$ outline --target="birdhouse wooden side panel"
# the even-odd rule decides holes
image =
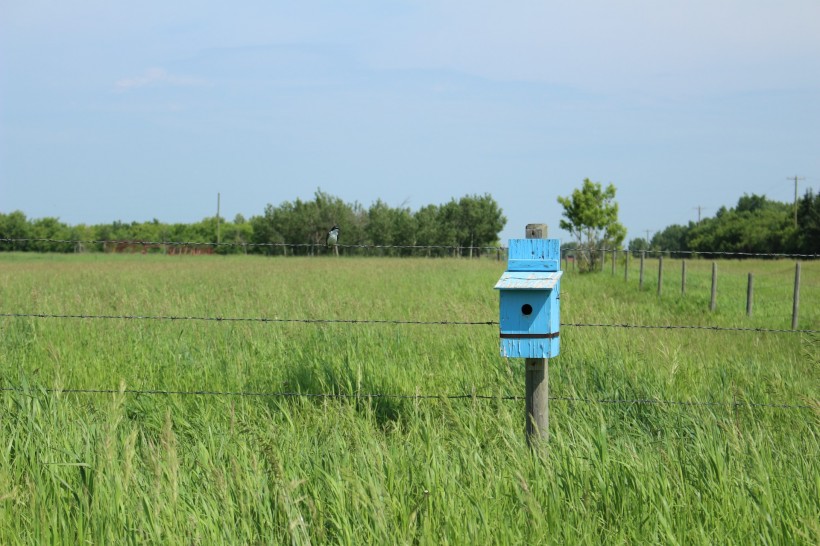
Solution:
[[[560,347],[559,338],[560,321],[559,316],[559,291],[557,285],[555,289],[547,290],[500,290],[500,319],[501,355],[512,358],[550,358],[558,355]]]
[[[558,271],[560,264],[560,241],[556,239],[511,239],[509,245],[508,271]]]

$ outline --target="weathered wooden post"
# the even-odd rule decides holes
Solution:
[[[547,238],[547,226],[543,224],[529,224],[526,228],[526,239],[514,239],[509,241],[509,253],[508,268],[494,287],[500,291],[500,345],[501,355],[510,358],[525,358],[526,388],[525,402],[526,410],[526,436],[531,447],[549,438],[548,387],[548,359],[559,354],[560,304],[560,240]]]
[[[798,326],[799,307],[800,289],[801,266],[800,261],[796,263],[795,273],[794,290],[793,302],[792,325],[791,323],[792,330],[796,330]]]
[[[611,274],[614,276],[616,272],[616,267],[617,255],[618,251],[617,249],[613,249]]]
[[[746,312],[747,317],[752,317],[753,301],[753,273],[748,273],[747,293]]]
[[[712,271],[711,292],[710,307],[710,311],[714,312],[716,309],[717,287],[717,266],[716,262],[712,262]]]
[[[686,287],[687,264],[685,259],[683,259],[682,262],[681,285],[681,295],[683,296],[685,295]]]
[[[658,281],[657,294],[659,298],[662,294],[663,274],[663,254],[660,254],[659,257]]]
[[[601,249],[601,272],[605,271],[604,270],[605,264],[605,249]]]
[[[628,280],[629,264],[629,260],[631,252],[627,249],[625,252],[625,266],[624,279],[626,283]]]
[[[640,265],[639,278],[639,290],[643,290],[644,280],[644,267],[646,251],[641,251]]]

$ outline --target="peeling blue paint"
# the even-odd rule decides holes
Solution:
[[[511,239],[508,269],[494,286],[500,291],[500,348],[502,356],[514,358],[551,358],[559,354],[560,346],[560,279],[563,272],[558,269],[560,262],[560,241],[553,239]]]

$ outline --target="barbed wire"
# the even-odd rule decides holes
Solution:
[[[161,241],[131,240],[84,240],[37,238],[0,238],[0,243],[20,243],[31,242],[78,245],[123,245],[146,246],[196,246],[219,247],[263,248],[322,248],[326,246],[321,243],[262,243],[228,242]],[[498,246],[433,245],[393,245],[371,244],[335,244],[339,248],[362,249],[400,249],[423,250],[429,249],[448,250],[490,250],[495,251],[506,250],[506,247]]]
[[[498,325],[496,321],[443,321],[400,320],[378,319],[308,319],[286,318],[248,317],[229,317],[148,315],[103,315],[69,314],[23,313],[0,313],[0,317],[15,318],[40,318],[104,320],[108,319],[121,320],[191,321],[238,322],[281,323],[335,324],[380,324],[403,325]]]
[[[574,248],[565,248],[561,251],[563,255],[598,253],[602,252],[607,253],[617,252],[622,253],[629,253],[633,255],[640,255],[641,253],[652,254],[664,254],[672,255],[676,254],[695,255],[722,256],[763,257],[800,258],[820,258],[820,254],[780,253],[769,253],[726,251],[718,251],[668,250],[656,249],[636,250],[605,248],[590,249]]]
[[[483,326],[499,326],[499,321],[451,321],[443,320],[433,321],[377,319],[307,319],[293,318],[190,316],[156,315],[104,315],[29,313],[0,313],[0,318],[80,319],[97,320],[137,320],[182,321],[235,322],[327,324],[369,324],[392,325]],[[800,330],[746,327],[734,327],[691,325],[644,325],[621,323],[561,323],[561,327],[580,327],[638,329],[693,330],[767,333],[820,334],[820,330],[804,329]]]
[[[240,242],[176,241],[128,240],[93,239],[89,240],[72,239],[36,238],[0,238],[0,243],[45,243],[79,245],[118,245],[151,246],[233,247],[248,248],[321,248],[326,246],[320,243],[262,243]],[[565,248],[561,250],[563,255],[598,253],[627,252],[634,254],[646,253],[651,255],[666,254],[755,257],[800,258],[811,259],[820,258],[820,254],[782,253],[771,253],[727,251],[681,250],[657,249],[635,250],[608,248]],[[501,246],[426,245],[347,244],[337,244],[338,248],[359,249],[447,250],[507,251],[509,247]]]
[[[40,388],[0,387],[0,392],[16,392],[26,394],[38,391],[56,394],[118,394],[160,396],[234,397],[265,398],[313,398],[336,399],[357,399],[450,400],[484,400],[523,401],[526,397],[511,395],[488,395],[471,393],[457,394],[411,394],[373,393],[315,393],[289,392],[233,391],[200,390],[130,389],[78,388],[57,389],[53,388]],[[736,400],[732,402],[702,401],[687,401],[649,398],[631,399],[549,396],[550,401],[574,403],[613,405],[663,405],[693,407],[723,407],[732,408],[751,407],[806,410],[820,408],[820,400],[810,400],[810,404],[764,403]]]
[[[801,330],[746,327],[733,327],[690,325],[647,325],[625,324],[579,323],[561,323],[561,326],[576,327],[620,328],[633,329],[651,329],[684,330],[721,331],[744,332],[769,333],[815,334],[820,333],[820,330],[805,329]]]

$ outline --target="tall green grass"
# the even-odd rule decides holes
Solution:
[[[550,361],[550,389],[553,397],[727,403],[717,406],[553,401],[550,406],[550,444],[531,452],[524,437],[523,401],[503,398],[524,393],[523,362],[498,357],[498,330],[490,326],[339,324],[0,318],[0,369],[5,390],[0,397],[0,544],[105,544],[512,543],[817,544],[820,540],[820,377],[817,338],[797,334],[573,328],[562,329],[562,355]],[[296,318],[393,319],[464,321],[497,320],[498,296],[491,288],[506,265],[490,260],[28,255],[0,255],[0,312]],[[710,262],[690,261],[687,295],[680,297],[679,265],[666,259],[663,296],[656,297],[657,262],[647,268],[646,288],[639,292],[635,259],[626,284],[622,273],[567,274],[562,282],[562,322],[689,324],[784,328],[790,325],[794,265],[783,261],[722,262],[717,312],[708,312]],[[65,393],[63,389],[138,389],[365,394],[435,394],[442,398],[308,398]],[[804,263],[800,328],[818,329],[820,263]],[[756,275],[755,315],[745,317],[745,280],[750,267]],[[811,406],[807,409],[730,405],[745,402]],[[493,399],[447,399],[463,392],[490,395]]]

